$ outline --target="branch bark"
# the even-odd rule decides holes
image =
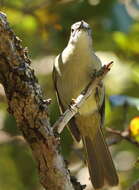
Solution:
[[[30,67],[31,62],[28,57],[26,50],[21,47],[20,40],[11,29],[7,21],[6,15],[0,12],[0,81],[3,85],[5,90],[6,95],[8,104],[8,111],[15,117],[18,128],[19,127],[32,150],[32,152],[37,162],[40,179],[40,181],[44,188],[48,190],[73,190],[74,188],[70,180],[70,176],[62,157],[59,152],[59,139],[55,137],[49,122],[48,109],[47,101],[43,99],[42,92],[33,71]]]
[[[111,146],[111,145],[119,143],[121,140],[125,140],[129,142],[131,142],[129,143],[136,145],[139,149],[139,142],[138,142],[135,140],[134,139],[131,135],[129,131],[130,130],[125,129],[127,130],[121,131],[117,130],[106,127],[106,131],[111,135],[115,135],[120,138],[115,138],[111,141],[110,139],[110,142],[108,137],[108,145]]]

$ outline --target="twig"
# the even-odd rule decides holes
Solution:
[[[111,135],[106,138],[106,143],[107,141],[108,146],[111,146],[119,143],[123,140],[122,137],[115,135]]]
[[[135,145],[139,148],[139,142],[138,142],[131,137],[133,136],[131,136],[129,131],[128,130],[122,131],[117,130],[106,127],[106,131],[111,134],[116,135],[120,137],[120,140],[119,138],[116,142],[116,140],[110,143],[109,144],[109,145],[116,144],[120,141],[123,140],[125,140]]]
[[[105,76],[110,69],[111,65],[114,62],[110,62],[109,64],[103,66],[100,70],[95,72],[92,78],[92,79],[87,86],[81,93],[74,101],[69,107],[70,108],[66,110],[56,122],[53,126],[53,129],[57,131],[59,133],[61,133],[66,125],[73,116],[77,113],[79,109],[86,100],[91,94],[93,90],[95,90],[97,86]]]

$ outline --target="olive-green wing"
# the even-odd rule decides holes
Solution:
[[[70,130],[72,134],[75,139],[75,140],[79,142],[81,139],[80,133],[75,121],[75,120],[74,116],[69,122],[68,127]],[[60,97],[57,86],[57,75],[55,67],[53,69],[53,74],[52,74],[54,86],[56,92],[58,104],[59,104],[60,111],[63,113],[65,110],[65,109],[60,98]]]
[[[104,120],[105,116],[105,95],[104,93],[103,101],[100,101],[99,90],[97,87],[95,93],[95,97],[97,104],[99,114],[100,112],[101,120],[101,126],[99,127],[103,127]],[[102,102],[101,106],[100,104],[99,101],[100,102]],[[104,87],[103,88],[105,91]]]

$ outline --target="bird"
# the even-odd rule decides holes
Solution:
[[[105,88],[103,82],[101,81],[83,105],[79,109],[78,113],[69,121],[68,126],[74,139],[78,142],[82,140],[85,151],[88,168],[91,182],[95,190],[102,189],[105,185],[112,186],[116,186],[118,183],[118,177],[112,158],[104,137],[102,126],[104,125],[105,109]],[[68,108],[72,100],[76,98],[87,85],[91,80],[93,74],[101,68],[102,64],[100,60],[96,55],[93,46],[92,34],[92,30],[89,24],[82,20],[75,23],[71,26],[71,32],[69,40],[67,45],[63,51],[55,58],[53,70],[53,77],[54,87],[56,92],[59,105],[62,113]]]

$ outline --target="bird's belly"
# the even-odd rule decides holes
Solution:
[[[61,89],[58,90],[63,93],[61,98],[63,104],[66,109],[70,104],[72,100],[72,99],[76,99],[89,82],[91,80],[89,76],[87,75],[83,75],[75,77],[74,78],[74,80],[72,80],[72,78],[73,76],[65,75],[60,82],[61,84],[59,85]],[[81,107],[79,110],[79,112],[81,115],[85,115],[92,114],[97,108],[94,92],[90,95],[86,101]]]
[[[88,97],[88,98],[84,104],[83,104],[79,110],[80,115],[87,115],[91,114],[97,110],[97,106],[94,94],[93,92],[92,95]]]

